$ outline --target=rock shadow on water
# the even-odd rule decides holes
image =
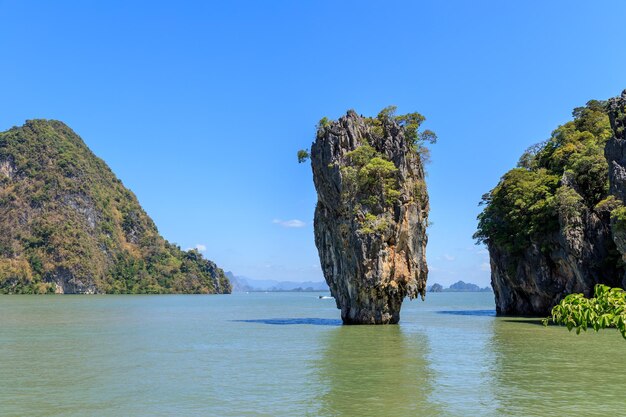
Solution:
[[[454,315],[465,316],[471,316],[492,317],[496,317],[496,310],[444,310],[442,311],[437,311],[438,314]]]
[[[341,326],[343,321],[336,319],[312,318],[271,318],[269,319],[249,319],[233,320],[234,322],[253,323],[258,323],[272,325],[305,325],[328,326]]]

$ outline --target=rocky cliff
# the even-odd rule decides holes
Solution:
[[[613,134],[607,143],[605,150],[605,154],[609,167],[609,178],[610,194],[615,198],[614,207],[611,217],[613,239],[621,256],[622,262],[626,266],[626,90],[624,90],[620,96],[613,98],[608,101],[607,108]],[[626,271],[622,281],[622,288],[626,288]]]
[[[314,222],[315,240],[325,278],[335,299],[345,324],[382,324],[398,322],[403,298],[424,296],[428,271],[425,256],[427,222],[429,206],[422,161],[420,155],[425,150],[422,141],[435,138],[431,131],[417,132],[423,117],[417,113],[396,117],[388,107],[376,118],[365,118],[351,111],[336,121],[322,120],[318,128],[316,139],[311,149],[311,159],[314,181],[318,196]]]
[[[134,194],[124,187],[104,162],[95,156],[70,128],[58,121],[30,120],[23,126],[0,133],[0,293],[228,293],[232,287],[222,270],[195,251],[183,251],[162,238],[153,222],[140,206]]]
[[[494,189],[483,197],[484,210],[479,217],[479,226],[475,238],[487,244],[490,256],[492,285],[498,314],[531,315],[548,315],[551,308],[567,294],[580,292],[590,296],[596,283],[601,283],[613,286],[620,286],[624,270],[614,238],[615,214],[621,204],[609,192],[609,171],[614,178],[621,178],[615,160],[621,157],[621,144],[617,144],[608,116],[610,112],[606,102],[591,101],[585,106],[574,110],[574,119],[556,129],[548,140],[529,149],[521,158],[518,167],[508,172]],[[626,189],[615,180],[611,182],[611,193],[620,196]],[[611,171],[604,155],[605,147],[612,167]]]

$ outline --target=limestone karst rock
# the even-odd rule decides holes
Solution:
[[[229,293],[232,287],[222,270],[195,250],[183,251],[163,238],[132,192],[126,188],[103,161],[94,155],[78,135],[62,122],[51,120],[29,120],[23,125],[0,133],[0,293]]]
[[[425,294],[428,270],[425,257],[426,235],[429,205],[424,176],[424,169],[420,155],[423,149],[417,129],[423,118],[417,112],[404,119],[383,111],[377,118],[365,118],[350,110],[336,121],[321,120],[311,151],[311,162],[318,198],[314,220],[315,242],[319,252],[323,273],[345,324],[386,324],[399,322],[402,299]]]
[[[622,261],[626,266],[626,225],[624,221],[626,213],[626,166],[626,90],[624,90],[619,97],[612,98],[608,101],[607,108],[613,134],[611,138],[609,139],[605,148],[605,154],[609,167],[608,171],[609,175],[609,192],[615,198],[616,202],[619,207],[615,208],[611,219],[613,239],[621,256]],[[626,273],[625,271],[621,286],[626,289]]]
[[[485,209],[479,217],[479,230],[475,237],[487,244],[490,256],[492,286],[494,291],[497,313],[509,315],[548,315],[552,307],[568,294],[581,292],[590,297],[596,284],[601,283],[614,287],[622,285],[625,264],[619,260],[626,252],[626,233],[616,226],[616,214],[621,210],[626,196],[626,143],[624,139],[624,105],[626,94],[606,102],[593,100],[573,111],[574,119],[556,129],[547,141],[532,148],[523,155],[517,167],[504,175],[497,186],[483,198]]]

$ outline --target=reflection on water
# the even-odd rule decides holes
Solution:
[[[438,415],[437,406],[429,401],[432,390],[432,373],[425,358],[429,350],[426,337],[421,333],[407,334],[398,326],[346,326],[330,330],[321,341],[323,351],[316,366],[318,370],[317,384],[324,389],[316,400],[320,408],[316,414],[327,416],[381,416]]]
[[[460,315],[463,316],[482,316],[495,317],[496,315],[495,310],[444,310],[442,311],[438,311],[439,314]]]
[[[496,416],[498,406],[494,391],[494,356],[493,347],[490,342],[493,334],[493,324],[496,318],[490,313],[494,310],[462,308],[456,311],[435,309],[431,312],[425,312],[414,320],[423,325],[430,347],[430,352],[426,357],[433,372],[433,392],[430,398],[431,402],[441,405],[441,415],[450,416]]]

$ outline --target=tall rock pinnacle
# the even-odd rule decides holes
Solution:
[[[425,293],[428,270],[425,257],[427,219],[429,207],[421,155],[425,149],[422,145],[423,140],[434,141],[435,135],[428,130],[418,134],[417,129],[424,118],[417,113],[395,117],[392,108],[387,108],[376,118],[365,118],[351,111],[336,121],[321,120],[311,151],[311,162],[318,201],[315,212],[315,240],[325,278],[341,312],[343,324],[393,324],[398,322],[402,301],[406,296],[414,298]]]

